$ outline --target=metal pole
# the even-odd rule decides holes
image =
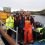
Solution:
[[[17,30],[16,35],[16,45],[18,45],[18,27],[15,29]]]

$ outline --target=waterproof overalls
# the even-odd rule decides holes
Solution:
[[[24,40],[25,44],[27,41],[30,42],[33,40],[32,28],[32,23],[31,25],[30,20],[25,20],[24,29]]]

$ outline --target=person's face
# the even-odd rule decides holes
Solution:
[[[25,21],[27,19],[26,15],[25,17]]]
[[[30,20],[30,15],[29,18]]]
[[[21,16],[19,17],[20,19],[21,21]]]
[[[11,15],[12,17],[14,16],[12,15]]]

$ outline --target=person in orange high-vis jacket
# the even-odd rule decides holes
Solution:
[[[33,37],[32,30],[32,25],[29,19],[29,17],[25,17],[24,29],[24,43],[27,43],[28,40],[29,43],[33,41]]]

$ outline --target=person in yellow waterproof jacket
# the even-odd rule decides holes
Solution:
[[[6,24],[5,22],[7,34],[12,37],[13,32],[10,28],[14,29],[12,28],[14,28],[14,18],[11,14],[6,20]],[[1,37],[2,39],[5,44],[6,45],[10,45],[6,39],[2,36]],[[11,27],[9,28],[7,27]]]
[[[11,27],[13,29],[14,27],[14,17],[12,15],[10,16],[6,19],[6,25],[7,29],[6,27],[7,33],[8,34],[11,36],[12,36],[12,30],[10,29]],[[10,27],[9,29],[8,27]]]

